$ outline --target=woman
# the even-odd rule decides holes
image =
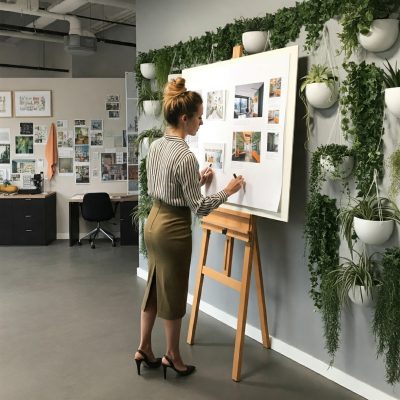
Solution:
[[[149,271],[147,285],[142,305],[141,320],[141,340],[135,359],[139,375],[142,361],[151,369],[163,365],[165,379],[167,368],[171,368],[182,376],[191,374],[196,367],[184,364],[179,351],[179,343],[182,317],[185,316],[192,245],[191,228],[191,211],[198,216],[206,216],[240,189],[245,181],[241,176],[231,180],[224,190],[207,197],[202,196],[200,188],[203,184],[212,181],[213,171],[209,167],[199,173],[196,157],[190,150],[184,139],[188,135],[195,136],[202,123],[203,106],[201,97],[198,93],[186,90],[184,78],[178,78],[168,83],[164,91],[163,113],[168,126],[165,136],[151,144],[147,158],[148,192],[153,199],[153,205],[145,226],[145,241],[148,253]],[[151,335],[156,315],[164,320],[166,343],[166,353],[162,360],[154,357],[151,341]]]

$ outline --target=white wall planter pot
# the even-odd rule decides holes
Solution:
[[[391,88],[385,89],[385,103],[389,111],[398,118],[400,118],[400,87],[394,87],[396,88]]]
[[[310,83],[312,84],[307,84],[305,90],[306,98],[309,104],[315,108],[325,109],[331,107],[337,101],[338,97],[338,86],[336,83],[333,90],[325,83]]]
[[[356,285],[348,291],[348,295],[350,299],[353,303],[367,307],[370,307],[374,305],[376,297],[376,289],[374,286],[372,289],[372,294],[367,292],[364,286]]]
[[[147,101],[143,101],[143,109],[146,116],[156,116],[160,114],[161,110],[161,102],[157,100],[145,100]]]
[[[342,158],[342,162],[337,165],[336,169],[332,161],[330,156],[321,156],[320,161],[321,168],[325,171],[328,179],[335,180],[347,178],[351,174],[354,164],[354,158],[350,156],[346,156]]]
[[[261,52],[267,50],[267,41],[268,33],[265,31],[250,31],[242,33],[242,41],[244,48],[248,53],[252,54]]]
[[[376,245],[380,245],[384,243],[389,239],[392,234],[394,227],[394,220],[382,221],[374,221],[361,219],[355,216],[353,223],[355,232],[360,239],[362,241],[367,244]]]
[[[155,64],[153,63],[142,63],[144,64],[140,64],[140,70],[143,77],[147,79],[154,79],[156,75],[155,72]]]
[[[380,52],[390,49],[396,41],[398,36],[399,30],[399,20],[395,19],[377,19],[372,22],[369,34],[364,35],[360,33],[358,36],[358,40],[362,47],[371,52]]]

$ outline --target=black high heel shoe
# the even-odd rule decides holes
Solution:
[[[167,360],[169,364],[167,365],[163,363],[162,362],[164,377],[165,380],[166,378],[167,368],[171,368],[172,369],[176,372],[178,376],[186,376],[192,374],[195,370],[195,366],[191,365],[186,365],[186,370],[181,370],[183,371],[176,369],[171,359],[166,355],[164,355],[164,358]]]
[[[144,361],[147,367],[153,369],[157,368],[161,366],[161,358],[156,358],[155,361],[150,361],[149,358],[146,353],[145,354],[142,350],[138,349],[137,352],[144,358],[138,359],[135,358],[135,363],[136,361],[138,375],[140,375],[140,373],[141,363]]]

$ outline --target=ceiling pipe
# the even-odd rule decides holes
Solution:
[[[11,4],[4,3],[0,3],[0,10],[10,12],[22,14],[31,15],[48,18],[54,20],[63,20],[69,22],[70,27],[69,34],[82,35],[82,30],[80,21],[77,17],[40,10],[29,9],[18,6]]]
[[[13,37],[21,39],[30,40],[44,41],[49,42],[60,43],[64,43],[64,39],[59,37],[37,34],[18,32],[14,32],[7,30],[0,30],[0,36]]]

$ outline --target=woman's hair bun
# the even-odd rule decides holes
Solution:
[[[187,91],[186,87],[185,86],[185,79],[181,77],[178,77],[178,78],[170,80],[166,85],[164,91],[164,99],[173,98],[178,96]]]

